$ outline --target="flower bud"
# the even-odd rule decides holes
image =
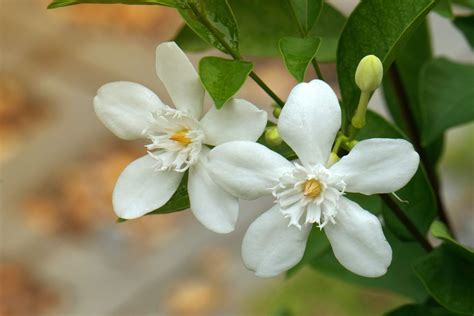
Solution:
[[[273,126],[266,128],[265,135],[265,140],[268,145],[273,146],[277,146],[281,144],[282,142],[282,140],[279,134],[277,126]]]
[[[279,118],[280,114],[282,110],[282,108],[280,106],[276,105],[274,105],[273,110],[273,115],[275,118]]]
[[[361,91],[370,93],[377,89],[380,85],[382,80],[383,74],[383,67],[382,63],[379,58],[374,55],[367,55],[360,61],[355,74],[355,81],[357,85]]]

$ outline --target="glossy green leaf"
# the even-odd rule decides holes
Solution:
[[[423,283],[430,295],[446,308],[453,312],[470,314],[474,314],[474,286],[474,270],[473,268],[474,260],[468,260],[463,256],[458,255],[450,250],[446,245],[442,245],[414,264],[414,270]]]
[[[229,52],[221,42],[225,42],[232,50],[237,52],[239,49],[239,40],[237,24],[233,13],[227,1],[228,0],[202,0],[198,1],[190,0],[186,0],[184,4],[177,7],[180,14],[190,28],[200,37],[206,42],[211,45],[226,53]],[[210,28],[214,29],[211,32]]]
[[[474,118],[474,89],[471,88],[474,81],[474,64],[465,64],[455,63],[443,58],[433,60],[425,65],[421,73],[420,80],[420,103],[422,119],[422,132],[421,130],[422,142],[425,145],[430,144],[443,134],[446,129],[466,123],[471,122]]]
[[[422,284],[413,272],[411,264],[417,260],[426,253],[416,242],[403,242],[394,237],[389,231],[385,230],[385,235],[392,248],[393,256],[392,262],[386,274],[378,278],[368,278],[359,276],[347,270],[342,266],[338,262],[330,248],[321,256],[311,262],[311,267],[325,273],[348,282],[364,286],[378,288],[384,288],[414,299],[418,302],[422,302],[427,298],[427,294]]]
[[[373,54],[382,60],[385,72],[389,68],[399,50],[409,38],[435,4],[435,0],[367,0],[359,3],[349,18],[340,37],[337,55],[337,72],[343,100],[342,106],[344,113],[344,126],[346,126],[357,105],[360,93],[354,81],[355,71],[360,60],[366,55]]]
[[[418,171],[406,186],[395,193],[401,198],[402,202],[398,201],[397,204],[414,223],[423,234],[427,232],[436,214],[436,201],[425,172],[423,168],[419,167]],[[367,125],[359,133],[357,137],[359,140],[378,137],[387,138],[405,138],[401,132],[379,115],[369,110],[367,116]],[[402,240],[413,240],[413,237],[399,221],[388,207],[383,207],[382,211],[386,225],[396,236]]]
[[[411,136],[412,131],[405,118],[407,114],[400,95],[395,91],[393,72],[397,73],[402,87],[406,94],[406,102],[409,110],[413,115],[415,131],[418,138],[420,133],[422,123],[419,96],[419,83],[421,70],[424,64],[432,58],[432,54],[430,36],[427,24],[425,20],[414,32],[412,36],[404,47],[399,53],[395,61],[392,65],[388,75],[384,78],[383,85],[383,89],[388,108],[397,126],[401,128],[407,135]],[[435,165],[438,161],[443,151],[444,139],[441,135],[435,142],[426,148],[427,158],[431,165]]]
[[[466,260],[474,261],[474,250],[468,247],[461,244],[451,236],[445,224],[439,221],[434,221],[430,229],[431,234],[435,237],[444,241],[447,248],[455,252],[460,256],[465,257]]]
[[[300,34],[293,18],[289,13],[291,9],[286,0],[281,0],[273,2],[264,0],[231,0],[229,1],[239,26],[239,33],[240,41],[239,45],[241,53],[245,55],[272,57],[279,56],[279,40],[283,37],[288,36],[299,37]],[[321,44],[316,56],[319,62],[335,61],[337,44],[341,32],[346,19],[341,13],[325,2],[318,20],[309,33],[310,37],[321,37]],[[187,51],[199,51],[211,47],[196,36],[189,36],[189,31],[187,27],[183,27],[175,39],[180,47]]]
[[[435,6],[433,10],[440,15],[451,20],[454,19],[454,16],[451,5],[451,0],[438,0],[438,2],[436,6]]]
[[[177,43],[179,47],[188,52],[200,52],[211,48],[212,46],[206,42],[196,35],[193,30],[186,25],[184,25],[173,40]]]
[[[470,16],[465,16],[457,17],[454,21],[455,26],[461,31],[468,42],[472,50],[473,48],[474,50],[474,15],[468,15]]]
[[[323,4],[323,0],[288,0],[296,17],[297,21],[301,27],[301,28],[305,36],[310,31],[316,22],[322,9]]]
[[[312,59],[316,56],[320,43],[320,38],[308,38],[285,37],[280,40],[279,47],[280,45],[280,51],[282,55],[287,69],[298,82],[304,81],[305,74],[308,66]]]
[[[434,306],[427,304],[406,304],[391,311],[385,314],[385,316],[457,316],[461,314],[451,312],[447,310],[441,306]]]
[[[199,75],[202,82],[210,96],[214,100],[215,106],[219,109],[238,91],[245,81],[252,69],[252,63],[238,60],[230,60],[217,57],[204,57],[199,64]]]
[[[116,4],[139,5],[161,5],[173,7],[176,5],[176,0],[54,0],[48,5],[48,9],[52,9],[57,8],[74,5],[81,4]]]

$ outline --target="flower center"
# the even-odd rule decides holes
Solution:
[[[310,179],[306,181],[304,185],[304,196],[311,197],[309,198],[314,198],[318,197],[321,193],[322,189],[321,187],[321,183],[318,180],[314,179]]]
[[[170,138],[171,140],[179,142],[185,145],[188,145],[192,143],[192,141],[191,139],[187,137],[187,135],[189,131],[188,129],[184,129],[170,136]]]
[[[323,228],[328,222],[335,223],[339,199],[344,192],[345,184],[340,177],[330,172],[330,170],[321,165],[310,167],[304,167],[295,163],[295,168],[284,174],[280,177],[279,182],[276,186],[272,188],[272,193],[276,198],[280,208],[281,213],[286,217],[290,219],[289,225],[294,225],[301,229],[302,224],[317,223],[320,228]]]
[[[180,111],[169,108],[165,108],[156,111],[152,113],[152,121],[150,127],[143,131],[143,135],[152,141],[146,147],[148,152],[157,162],[154,168],[159,171],[168,170],[172,170],[182,172],[186,171],[190,166],[197,162],[202,146],[202,142],[204,138],[204,133],[201,129],[197,120]]]

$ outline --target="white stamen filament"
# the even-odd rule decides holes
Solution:
[[[154,167],[156,171],[173,170],[180,172],[186,171],[192,164],[196,163],[200,152],[202,148],[202,141],[205,135],[199,126],[199,122],[180,111],[169,108],[165,108],[156,111],[152,113],[152,122],[151,126],[142,132],[144,136],[151,140],[151,143],[145,146],[150,154],[157,162]]]
[[[335,223],[335,218],[337,214],[337,207],[340,196],[344,194],[345,184],[340,177],[331,173],[330,170],[321,165],[313,167],[304,167],[295,163],[295,168],[281,176],[278,184],[272,188],[272,192],[280,206],[281,211],[284,216],[290,219],[289,226],[294,225],[300,229],[302,224],[313,223],[317,223],[321,230],[328,222]],[[306,213],[305,217],[302,216]]]

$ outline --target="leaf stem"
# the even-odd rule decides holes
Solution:
[[[438,216],[446,225],[451,233],[453,234],[453,230],[445,208],[444,203],[441,197],[440,186],[439,180],[434,165],[429,161],[426,149],[421,145],[420,134],[413,114],[410,105],[408,97],[402,83],[399,71],[395,63],[389,68],[389,79],[396,93],[399,102],[398,103],[400,107],[401,113],[405,122],[409,136],[413,142],[416,150],[419,153],[421,161],[426,170],[428,179],[435,193],[435,197],[438,208]]]
[[[427,252],[432,252],[433,248],[429,242],[423,234],[419,231],[415,225],[407,216],[404,212],[393,199],[390,195],[386,194],[379,194],[379,195],[385,203],[399,220],[407,229],[414,237]]]
[[[189,7],[198,20],[206,27],[224,48],[228,54],[232,56],[236,60],[242,60],[242,57],[239,52],[234,50],[227,42],[220,33],[198,9],[194,3],[189,3]],[[283,107],[285,102],[280,98],[272,91],[254,71],[251,71],[249,75],[278,105]]]
[[[313,58],[311,62],[312,62],[313,67],[319,79],[323,80],[324,82],[325,80],[323,76],[318,63],[316,59],[317,58]]]

